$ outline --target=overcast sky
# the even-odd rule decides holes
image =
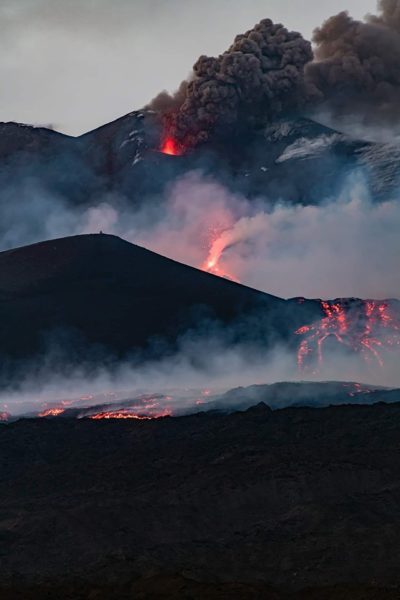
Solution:
[[[1,120],[53,125],[58,129],[71,134],[81,133],[141,107],[162,89],[172,90],[186,77],[199,54],[215,55],[223,51],[237,34],[250,28],[262,18],[269,17],[310,38],[312,30],[331,15],[347,8],[354,17],[361,17],[376,8],[376,0],[233,0],[0,0],[0,94]]]

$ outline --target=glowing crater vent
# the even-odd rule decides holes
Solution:
[[[299,369],[302,371],[315,368],[316,364],[322,366],[324,359],[324,345],[330,339],[336,340],[339,344],[360,355],[368,362],[373,362],[383,368],[384,364],[384,352],[396,348],[400,349],[400,314],[389,302],[368,300],[364,301],[344,302],[338,301],[330,302],[321,300],[321,307],[324,315],[321,320],[301,327],[295,333],[302,338],[298,348],[297,356]]]
[[[174,138],[170,136],[166,136],[161,146],[160,151],[161,153],[172,156],[179,156],[183,154],[183,150],[181,146]]]

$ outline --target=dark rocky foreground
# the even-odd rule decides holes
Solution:
[[[124,598],[203,598],[337,599],[366,600],[400,598],[400,576],[398,565],[400,550],[400,404],[369,406],[344,406],[324,409],[294,408],[273,412],[264,405],[229,415],[211,413],[149,421],[23,420],[0,427],[0,542],[1,598],[119,599]]]

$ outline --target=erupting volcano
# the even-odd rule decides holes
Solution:
[[[232,275],[223,270],[219,265],[219,257],[209,256],[207,260],[203,264],[200,268],[204,271],[226,279],[227,279],[236,283],[240,283],[239,279],[236,278]]]
[[[231,274],[223,270],[223,269],[220,265],[220,260],[222,255],[224,251],[227,247],[227,241],[226,232],[223,232],[222,235],[218,235],[218,237],[212,241],[210,249],[207,258],[201,266],[201,270],[232,281],[236,283],[240,283],[240,280]]]
[[[321,306],[325,316],[318,322],[299,328],[295,333],[300,336],[305,336],[298,349],[298,367],[302,371],[315,364],[315,359],[320,366],[323,362],[323,348],[326,341],[330,338],[360,355],[368,362],[374,361],[381,367],[385,366],[382,351],[391,349],[400,346],[400,317],[395,314],[388,302],[380,302],[369,300],[355,303],[338,301],[333,302],[321,301]]]
[[[183,149],[181,145],[171,136],[167,135],[164,139],[161,146],[160,151],[161,153],[173,156],[179,156],[183,154]]]

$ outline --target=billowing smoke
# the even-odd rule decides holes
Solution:
[[[227,127],[245,125],[262,117],[263,122],[270,120],[284,112],[297,108],[305,100],[304,79],[303,74],[305,65],[312,59],[311,44],[298,33],[290,32],[279,24],[275,24],[269,19],[265,19],[245,34],[237,36],[232,46],[218,58],[202,56],[195,63],[191,79],[181,85],[177,93],[172,97],[164,92],[152,102],[152,107],[162,113],[167,133],[186,147],[194,146],[209,139],[211,134],[224,132]]]
[[[400,0],[379,0],[379,15],[367,15],[364,21],[355,20],[346,11],[333,16],[313,32],[314,56],[310,44],[298,33],[292,32],[266,18],[245,34],[237,36],[232,46],[217,58],[205,56],[199,58],[188,81],[184,81],[173,97],[164,91],[150,104],[162,117],[165,135],[174,139],[185,148],[194,146],[216,135],[235,132],[258,122],[262,124],[295,111],[312,113],[323,110],[340,118],[355,114],[360,122],[392,123],[400,116]]]
[[[357,114],[360,119],[374,120],[378,122],[394,122],[400,115],[400,0],[380,0],[379,5],[380,12],[378,16],[368,15],[363,22],[354,20],[346,11],[330,18],[314,32],[315,60],[306,67],[306,78],[310,89],[314,89],[322,102],[326,103],[327,108],[339,115]]]
[[[208,263],[213,259],[219,275],[228,275],[244,284],[281,297],[300,296],[329,299],[344,297],[377,298],[400,298],[399,258],[400,252],[400,206],[397,193],[391,201],[375,204],[362,174],[354,173],[344,179],[341,193],[322,198],[317,206],[302,206],[283,203],[277,198],[271,201],[266,198],[248,200],[245,196],[233,193],[219,182],[198,172],[189,172],[171,185],[165,197],[162,209],[146,202],[139,209],[119,202],[118,209],[114,198],[105,196],[98,205],[90,207],[69,207],[59,198],[47,194],[40,188],[20,189],[18,196],[7,194],[5,189],[0,194],[0,250],[63,236],[103,231],[123,238],[185,264],[209,270]]]

